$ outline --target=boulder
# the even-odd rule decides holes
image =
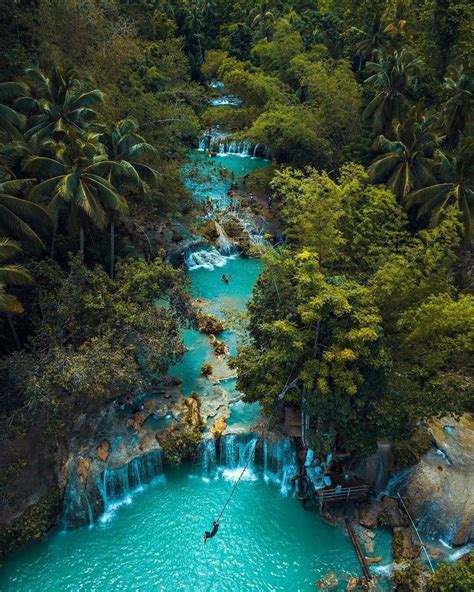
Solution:
[[[409,527],[395,527],[393,531],[392,548],[394,561],[399,563],[408,560],[414,560],[418,558],[421,549],[420,545],[414,543],[413,540],[411,530]]]
[[[221,416],[215,420],[212,425],[210,429],[211,433],[215,439],[217,439],[221,437],[227,428],[227,423],[226,419],[222,416]]]
[[[85,487],[86,483],[87,484],[89,473],[93,462],[91,457],[88,456],[83,458],[79,458],[76,463],[76,472],[79,479]]]
[[[137,432],[140,431],[148,416],[144,413],[140,411],[135,413],[133,417],[128,418],[126,421],[126,426],[131,429]]]
[[[325,576],[317,581],[316,584],[317,588],[321,590],[336,590],[339,584],[338,579],[335,573],[330,573]]]
[[[98,459],[102,462],[106,462],[109,456],[110,450],[110,444],[108,440],[104,438],[96,449],[96,454]]]
[[[440,539],[453,546],[465,545],[474,537],[474,454],[474,419],[472,414],[464,414],[458,422],[450,418],[432,421],[429,427],[437,446],[423,456],[400,485],[399,490],[415,522],[421,526],[421,530],[435,539]]]

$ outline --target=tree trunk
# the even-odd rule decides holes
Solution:
[[[109,274],[112,279],[113,279],[114,275],[114,270],[115,248],[115,239],[114,224],[115,223],[111,222],[110,227],[110,267]]]
[[[82,226],[80,226],[80,247],[81,261],[84,261],[84,227]]]
[[[17,332],[15,327],[10,313],[6,313],[6,315],[7,321],[13,337],[17,350],[21,350],[22,348]]]

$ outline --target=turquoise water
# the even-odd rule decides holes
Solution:
[[[265,483],[262,479],[242,481],[225,515],[218,535],[204,546],[201,540],[202,532],[210,527],[231,486],[224,478],[204,480],[191,466],[167,471],[166,483],[154,485],[134,497],[132,503],[123,506],[104,524],[67,533],[55,533],[44,542],[30,546],[20,554],[9,559],[0,577],[0,589],[19,592],[102,591],[134,590],[243,592],[249,590],[313,591],[317,579],[332,571],[359,574],[359,568],[348,538],[342,530],[323,524],[317,513],[305,512],[296,500],[281,495],[276,487]],[[386,541],[381,539],[382,546],[386,547]]]
[[[331,572],[344,573],[337,590],[345,590],[348,575],[360,575],[360,568],[348,538],[342,529],[326,525],[316,512],[305,512],[293,496],[283,495],[281,485],[267,482],[269,476],[256,466],[246,473],[225,513],[218,535],[204,546],[201,540],[203,531],[210,528],[230,492],[239,469],[222,467],[209,474],[198,465],[174,469],[166,468],[164,477],[141,491],[127,495],[93,526],[73,531],[52,533],[43,541],[33,544],[7,559],[0,574],[0,590],[16,592],[94,592],[139,590],[176,592],[315,591],[315,581]],[[200,268],[190,271],[193,296],[210,301],[207,310],[222,318],[237,317],[244,310],[261,267],[260,261],[237,257],[225,259],[224,267]],[[182,388],[185,395],[195,390],[205,396],[211,392],[211,382],[198,376],[203,362],[213,360],[208,338],[199,332],[189,330],[183,335],[188,350],[182,362],[171,370],[183,380]],[[249,171],[267,165],[264,160],[231,156],[210,159],[194,151],[190,156],[192,164],[212,168],[210,178],[216,175],[216,163],[223,163],[241,177]],[[252,423],[259,413],[258,405],[231,404],[230,426]],[[377,533],[375,555],[383,556],[382,566],[390,562],[388,534]],[[228,180],[220,186],[194,188],[201,198],[212,189],[214,199],[228,186]],[[238,331],[228,330],[222,336],[234,354],[239,336]],[[237,396],[234,377],[221,382],[233,400]],[[233,276],[228,285],[220,279],[222,273]],[[168,420],[160,420],[156,427],[163,427]]]

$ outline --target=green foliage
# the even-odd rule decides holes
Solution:
[[[0,528],[0,556],[28,542],[39,539],[49,530],[54,526],[57,517],[60,511],[61,497],[57,488],[52,488],[49,492],[42,497],[37,503],[28,507],[20,517],[10,526],[4,526]]]
[[[115,281],[100,268],[88,269],[76,258],[71,261],[69,271],[65,272],[54,262],[41,262],[31,267],[37,283],[30,297],[34,306],[28,321],[36,329],[28,350],[0,360],[2,391],[8,395],[8,404],[3,410],[2,422],[6,422],[9,416],[20,423],[27,420],[30,424],[39,419],[51,421],[58,417],[68,418],[77,409],[95,408],[105,401],[144,387],[161,374],[183,354],[180,330],[186,319],[193,316],[181,273],[159,259],[149,262],[142,260],[123,260],[118,263]]]
[[[468,592],[474,588],[474,553],[470,553],[467,557],[452,565],[444,563],[439,565],[435,573],[431,575],[428,581],[427,588],[428,592]]]

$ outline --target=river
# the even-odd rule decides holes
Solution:
[[[59,531],[7,558],[0,576],[1,591],[32,592],[141,590],[242,592],[249,590],[313,591],[317,580],[335,571],[340,579],[336,590],[345,590],[348,576],[361,574],[353,548],[343,529],[325,524],[316,512],[305,512],[289,490],[288,481],[295,460],[288,442],[277,443],[271,451],[266,443],[257,457],[253,458],[224,516],[218,535],[204,546],[201,539],[203,531],[211,527],[213,518],[219,513],[248,454],[253,454],[252,434],[241,434],[258,417],[258,406],[238,402],[234,378],[224,378],[221,384],[231,398],[229,428],[238,427],[239,435],[227,437],[218,459],[213,448],[202,447],[200,464],[165,469],[150,485],[137,488],[117,501],[94,525],[64,532]],[[205,261],[188,254],[193,295],[208,302],[208,310],[220,317],[243,310],[261,269],[261,261],[242,257],[232,251],[216,252],[212,251]],[[187,166],[188,183],[199,200],[210,198],[215,207],[226,207],[229,179],[221,171],[231,172],[242,187],[244,174],[268,164],[264,159],[238,155],[223,155],[210,158],[201,152],[191,150]],[[184,336],[188,350],[182,362],[170,371],[181,378],[184,395],[197,390],[204,398],[213,394],[210,382],[199,375],[204,361],[214,361],[208,337],[190,329]],[[390,535],[380,530],[376,536],[375,554],[382,557],[382,566],[390,563]],[[231,330],[222,335],[232,354],[236,351],[238,333]],[[228,285],[221,280],[222,273],[233,276]]]

